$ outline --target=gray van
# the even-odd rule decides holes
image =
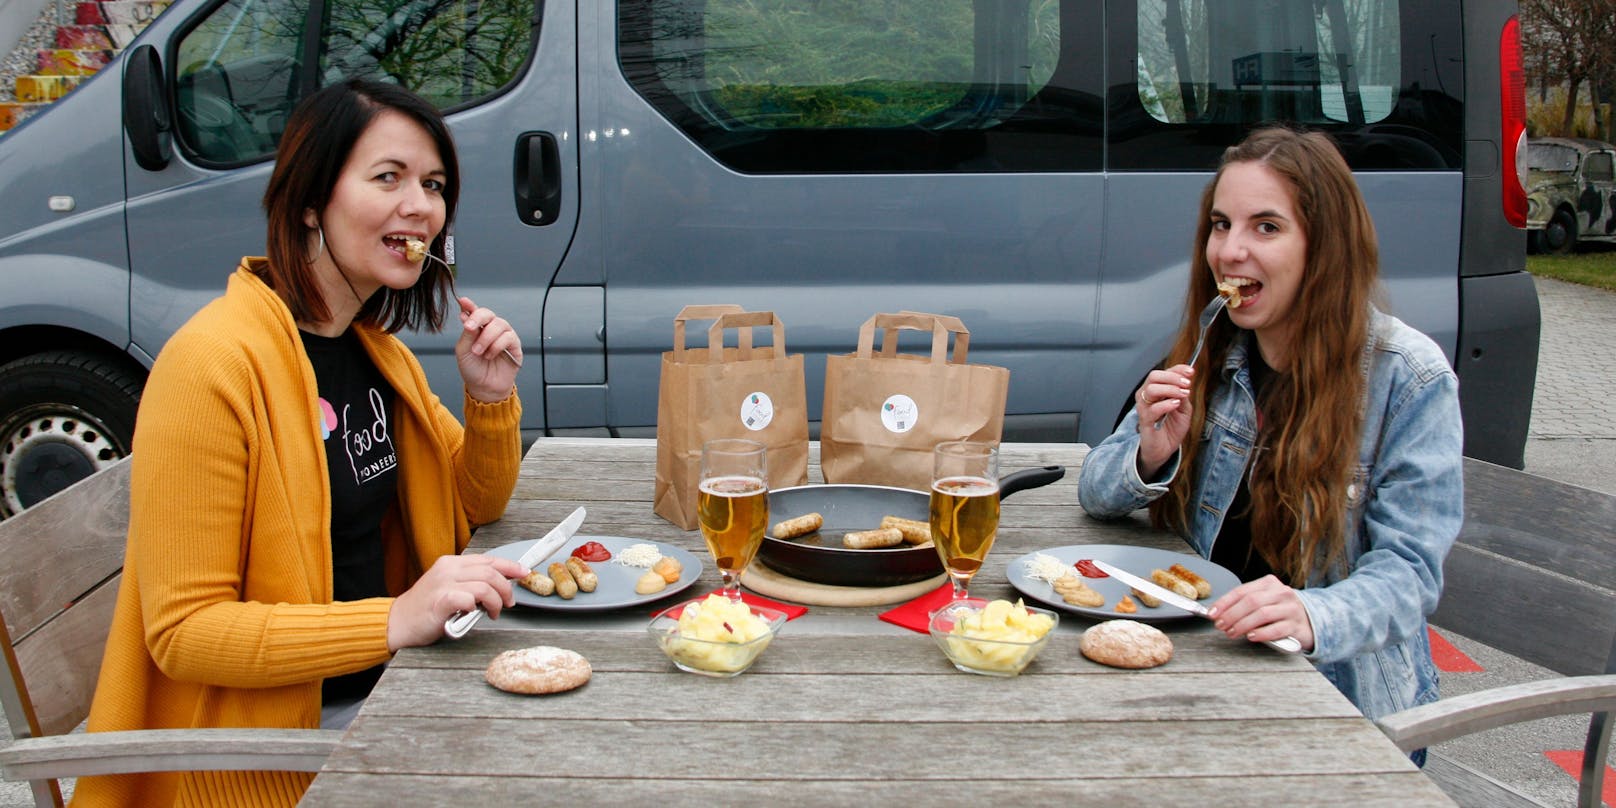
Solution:
[[[263,253],[264,223],[258,203],[287,112],[312,89],[353,74],[398,81],[431,98],[450,115],[466,176],[454,246],[460,288],[513,321],[530,360],[520,378],[527,434],[654,435],[659,353],[670,345],[672,316],[686,303],[730,303],[778,312],[807,363],[811,420],[817,418],[825,355],[852,350],[858,325],[874,312],[907,309],[957,314],[972,331],[973,359],[1011,368],[1007,439],[1098,442],[1112,429],[1143,375],[1162,358],[1179,317],[1199,193],[1223,149],[1261,121],[1288,120],[1333,132],[1353,165],[1378,226],[1390,309],[1441,343],[1461,375],[1469,455],[1520,467],[1536,369],[1539,308],[1524,262],[1524,112],[1514,0],[1315,0],[511,0],[176,0],[107,70],[0,139],[0,514],[11,513],[127,452],[143,376],[170,333],[222,288],[241,255]],[[438,390],[457,387],[448,335],[409,336]]]

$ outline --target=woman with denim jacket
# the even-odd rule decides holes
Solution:
[[[1263,642],[1293,635],[1311,660],[1367,717],[1376,717],[1437,699],[1437,674],[1429,652],[1426,620],[1442,591],[1442,565],[1462,523],[1462,432],[1455,375],[1432,340],[1372,306],[1378,258],[1374,228],[1349,169],[1328,136],[1269,127],[1226,151],[1220,169],[1203,194],[1184,321],[1165,368],[1150,372],[1121,426],[1085,458],[1080,483],[1081,505],[1095,517],[1118,517],[1148,505],[1153,523],[1179,531],[1200,554],[1234,571],[1244,582],[1210,606],[1216,627],[1231,637]],[[1197,339],[1198,315],[1222,283],[1239,291],[1209,330],[1197,367],[1185,364]]]

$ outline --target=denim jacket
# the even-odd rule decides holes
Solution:
[[[1427,337],[1393,317],[1374,310],[1371,325],[1371,346],[1359,371],[1368,374],[1368,387],[1358,459],[1348,489],[1347,573],[1319,568],[1298,593],[1313,627],[1316,647],[1307,657],[1368,717],[1374,718],[1438,699],[1438,676],[1430,655],[1426,618],[1435,608],[1443,586],[1442,565],[1463,520],[1462,433],[1456,378],[1438,347]],[[1197,465],[1194,501],[1185,538],[1204,558],[1209,555],[1253,450],[1256,418],[1246,357],[1256,344],[1248,335],[1231,346],[1222,370],[1222,383],[1208,402]],[[1145,483],[1137,473],[1138,414],[1130,411],[1116,431],[1085,457],[1080,480],[1080,502],[1092,516],[1111,519],[1132,512],[1165,493],[1178,468],[1181,454],[1170,459],[1155,482]]]

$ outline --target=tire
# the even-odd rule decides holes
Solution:
[[[131,446],[136,413],[145,378],[114,359],[78,351],[51,351],[27,356],[0,367],[0,518],[9,517],[126,456]]]
[[[1562,255],[1571,253],[1575,248],[1577,240],[1577,225],[1575,216],[1567,209],[1558,209],[1538,236],[1538,244],[1540,251],[1544,253]]]

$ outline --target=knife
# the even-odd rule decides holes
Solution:
[[[1161,586],[1120,569],[1109,563],[1097,559],[1092,561],[1097,568],[1121,582],[1159,599],[1165,603],[1193,614],[1211,619],[1207,608],[1199,603]],[[1279,640],[1265,642],[1269,646],[1286,653],[1301,653],[1300,642],[1293,637],[1286,637]]]
[[[586,509],[580,506],[521,555],[517,562],[526,569],[533,569],[553,555],[575,534],[585,519]],[[470,612],[458,612],[445,622],[445,635],[457,639],[464,636],[486,613],[485,609],[480,605]]]

